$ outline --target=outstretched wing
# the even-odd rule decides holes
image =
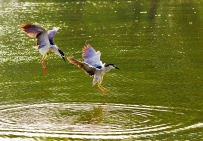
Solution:
[[[36,25],[30,24],[21,24],[21,28],[28,36],[32,37],[36,37],[37,41],[37,44],[39,47],[43,47],[49,44],[50,44],[48,39],[48,35],[46,30],[42,27]]]
[[[100,58],[101,54],[100,51],[97,51],[97,52],[89,45],[86,46],[85,45],[82,51],[83,52],[82,56],[84,60],[87,64],[89,64],[94,67],[97,68],[101,69],[103,66],[102,61],[101,63]]]
[[[95,72],[96,68],[93,67],[84,62],[77,61],[77,60],[72,57],[67,57],[67,60],[71,63],[77,66],[82,69],[88,74],[91,76],[95,74]]]
[[[48,31],[48,38],[50,42],[51,45],[55,45],[54,41],[54,37],[56,33],[59,29],[59,28],[54,27],[53,29]]]

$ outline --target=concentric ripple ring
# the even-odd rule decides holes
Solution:
[[[193,128],[203,128],[203,123],[192,123],[186,120],[190,109],[172,108],[159,106],[139,105],[117,104],[110,103],[106,104],[96,103],[46,103],[44,104],[36,104],[30,105],[24,104],[8,105],[4,105],[0,106],[0,135],[10,135],[30,137],[42,137],[65,138],[100,139],[113,139],[134,138],[138,138],[148,136],[148,135],[153,136],[169,133],[175,133]],[[170,119],[172,115],[178,118]],[[203,112],[198,110],[197,110],[194,112]]]

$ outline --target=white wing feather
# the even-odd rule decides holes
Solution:
[[[85,62],[96,68],[100,68],[104,66],[103,65],[101,61],[100,60],[101,52],[99,51],[96,52],[90,45],[88,45],[83,48],[83,52],[82,56]]]
[[[60,29],[55,27],[51,30],[48,30],[48,35],[49,41],[50,39],[53,43],[54,37],[56,33],[56,32]]]

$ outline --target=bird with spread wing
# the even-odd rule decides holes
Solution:
[[[45,62],[44,62],[47,57],[53,52],[61,57],[65,62],[65,57],[63,52],[58,48],[54,42],[54,36],[58,30],[59,28],[54,27],[52,30],[49,30],[47,31],[42,27],[32,24],[21,24],[21,28],[28,36],[32,37],[36,37],[37,42],[37,46],[33,47],[38,50],[42,55],[43,56],[40,62],[41,62],[44,73],[46,73],[46,66]]]
[[[112,64],[110,64],[106,65],[101,62],[100,59],[101,54],[100,51],[97,51],[97,52],[89,45],[88,45],[84,47],[82,51],[82,56],[84,60],[84,62],[79,61],[75,59],[72,57],[67,57],[67,60],[71,63],[77,66],[82,69],[88,74],[91,76],[94,76],[92,83],[92,85],[96,85],[94,84],[98,83],[98,88],[105,94],[109,91],[101,85],[102,83],[104,74],[109,71],[113,68],[119,69],[116,65]]]

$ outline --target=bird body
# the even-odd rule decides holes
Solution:
[[[104,74],[109,71],[113,68],[120,69],[116,66],[117,65],[111,64],[106,65],[101,62],[103,61],[100,61],[101,52],[99,51],[96,52],[90,45],[88,45],[84,47],[82,51],[83,52],[82,56],[84,60],[84,62],[77,61],[77,60],[72,57],[69,57],[67,58],[69,62],[77,66],[82,69],[88,74],[91,76],[94,76],[92,83],[92,85],[95,85],[97,83],[100,90],[105,94],[109,91],[101,85],[102,83]]]
[[[42,67],[44,71],[45,74],[46,72],[46,66],[44,61],[50,54],[54,52],[56,54],[63,58],[63,59],[65,62],[64,53],[55,45],[54,40],[54,36],[58,30],[58,29],[60,29],[55,27],[51,30],[46,31],[43,27],[32,24],[21,24],[21,28],[28,36],[32,37],[36,37],[37,42],[37,46],[33,47],[38,50],[39,50],[40,54],[42,54],[42,58],[41,61]]]
[[[113,66],[109,65],[110,66],[105,66],[100,69],[96,69],[94,72],[94,76],[92,84],[95,85],[96,83],[100,83],[101,84],[102,83],[104,74],[114,68]]]

